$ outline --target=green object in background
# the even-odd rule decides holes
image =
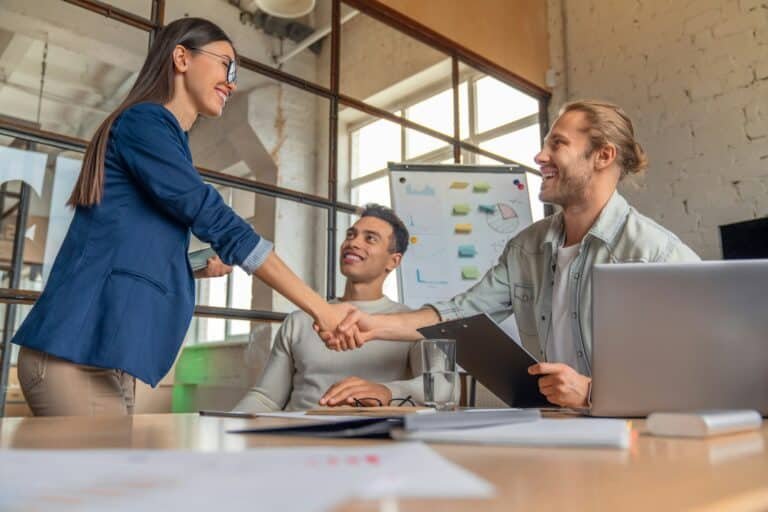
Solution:
[[[466,266],[461,268],[462,279],[467,280],[474,280],[479,278],[480,274],[478,268],[474,266]]]
[[[218,409],[225,407],[223,398],[239,390],[246,390],[249,384],[248,369],[245,362],[244,354],[247,347],[247,342],[216,342],[193,345],[184,347],[176,363],[171,400],[171,409],[173,413],[196,412],[201,408]]]
[[[473,187],[473,192],[478,193],[483,193],[488,192],[490,188],[491,188],[489,184],[485,182],[481,182],[479,183],[475,183]]]
[[[452,211],[453,215],[467,215],[470,211],[471,208],[469,204],[457,204],[453,206],[453,210]]]
[[[212,355],[210,348],[203,345],[195,345],[184,347],[175,366],[174,384],[172,391],[171,409],[173,413],[192,412],[197,412],[194,405],[198,385],[205,383],[210,372],[210,366]]]

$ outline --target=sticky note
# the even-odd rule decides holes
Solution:
[[[487,192],[491,188],[489,184],[485,182],[481,182],[479,183],[475,183],[473,187],[473,192],[478,193],[483,193]]]
[[[456,182],[452,182],[449,188],[452,189],[464,189],[468,187],[469,183],[468,182],[464,182],[454,181]]]
[[[495,213],[495,205],[479,205],[478,208],[480,212],[484,213],[491,214]]]
[[[474,245],[460,245],[458,249],[458,256],[462,258],[469,258],[474,257],[477,253],[476,249]]]
[[[461,268],[462,279],[467,280],[474,280],[479,278],[480,276],[479,270],[474,266],[466,266]]]
[[[469,204],[457,204],[453,206],[453,215],[465,215],[469,213],[471,209]]]
[[[472,231],[472,224],[468,223],[461,223],[455,225],[455,233],[460,233],[464,234],[471,233]]]

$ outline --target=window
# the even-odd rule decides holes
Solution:
[[[63,205],[75,179],[85,147],[97,126],[125,98],[142,66],[152,33],[165,21],[199,15],[217,22],[234,40],[241,57],[240,81],[222,120],[200,120],[189,133],[193,158],[201,173],[257,231],[274,241],[278,252],[301,278],[327,297],[338,295],[337,249],[358,205],[370,202],[389,204],[387,161],[448,163],[460,152],[466,162],[524,160],[533,146],[547,95],[544,90],[512,88],[506,82],[523,83],[502,70],[485,67],[481,74],[469,66],[474,58],[399,21],[378,22],[376,3],[354,2],[354,8],[341,0],[318,0],[312,14],[287,22],[243,12],[237,2],[200,2],[132,0],[82,2],[6,0],[1,4],[0,53],[0,165],[4,170],[20,158],[32,160],[22,167],[30,176],[42,173],[42,185],[22,209],[19,181],[0,185],[0,309],[4,315],[16,288],[38,294],[72,215]],[[294,306],[237,269],[229,277],[199,282],[196,316],[187,338],[188,343],[269,338],[269,321],[274,326]],[[11,249],[18,217],[27,240],[21,259]],[[2,339],[8,340],[30,306],[13,306],[15,320]],[[459,84],[459,136],[454,127],[454,83]],[[331,14],[337,7],[341,24],[338,38],[332,37]],[[19,281],[13,285],[7,277],[11,268],[18,268]],[[391,297],[394,279],[390,276],[385,286]]]
[[[476,152],[464,152],[463,164],[501,164],[508,159],[532,169],[537,167],[533,159],[541,144],[538,100],[489,76],[473,72],[466,66],[459,88],[460,118],[460,131],[463,141],[501,157],[497,160]],[[386,162],[452,163],[453,146],[421,132],[382,119],[350,126],[348,133],[351,148],[350,183],[350,197],[353,204],[362,205],[371,202],[390,205],[389,188]],[[453,89],[440,91],[393,112],[419,124],[447,132],[452,130]],[[537,195],[540,178],[534,171],[528,175],[535,221],[543,217],[543,207]]]

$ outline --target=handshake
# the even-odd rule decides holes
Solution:
[[[351,304],[328,304],[328,309],[315,316],[314,328],[328,349],[336,351],[352,350],[375,338],[382,338],[386,333],[386,317],[382,315],[372,315],[364,313]]]

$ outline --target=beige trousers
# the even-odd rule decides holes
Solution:
[[[49,354],[21,346],[18,359],[18,374],[21,387],[27,403],[35,416],[104,415],[128,415],[133,413],[135,393],[135,378],[120,370],[100,368],[76,364]]]

